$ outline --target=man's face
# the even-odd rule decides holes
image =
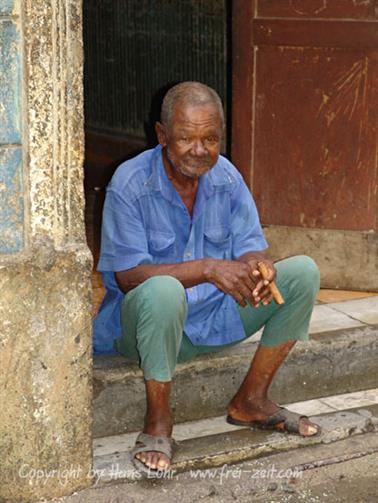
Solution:
[[[221,118],[217,106],[213,104],[198,106],[177,106],[173,113],[170,126],[169,128],[160,124],[157,130],[160,144],[166,148],[167,156],[170,163],[175,170],[188,177],[192,178],[196,178],[208,172],[216,163],[220,152],[222,129]]]

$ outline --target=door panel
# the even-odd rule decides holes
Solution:
[[[235,0],[233,7],[233,62],[232,157],[253,192],[272,250],[279,256],[296,253],[309,253],[319,260],[323,274],[323,285],[330,287],[367,288],[378,289],[378,188],[378,2],[374,0],[260,0],[250,1],[246,10],[244,0]],[[345,271],[352,267],[363,271],[364,282]],[[353,242],[354,250],[365,249],[364,260],[359,262],[360,253],[348,254]]]
[[[374,155],[377,141],[377,107],[371,107],[370,103],[377,103],[377,66],[367,52],[338,50],[325,48],[261,47],[256,55],[256,90],[255,109],[256,119],[253,188],[263,221],[270,224],[301,226],[334,229],[369,230],[376,225],[376,205],[374,200],[376,159]]]
[[[260,0],[257,4],[257,17],[266,17],[319,18],[329,18],[372,20],[377,20],[378,5],[378,1],[334,0]]]

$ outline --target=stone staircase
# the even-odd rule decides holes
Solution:
[[[378,295],[366,298],[316,305],[311,322],[311,340],[307,343],[298,344],[278,373],[272,386],[270,397],[280,403],[290,403],[343,393],[347,393],[378,387]],[[172,404],[176,423],[220,416],[225,413],[227,404],[237,389],[247,370],[261,334],[258,333],[243,343],[227,351],[199,357],[191,362],[178,365],[174,381]],[[142,374],[138,367],[120,356],[97,357],[94,362],[94,415],[93,434],[94,438],[123,434],[141,430],[145,408],[145,398]]]

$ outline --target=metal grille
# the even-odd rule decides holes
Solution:
[[[87,128],[100,131],[144,137],[144,124],[148,122],[152,98],[159,89],[169,83],[185,80],[199,80],[218,90],[227,111],[227,17],[226,0],[84,0],[85,83],[85,111]]]

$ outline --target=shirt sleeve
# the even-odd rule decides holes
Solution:
[[[252,196],[243,179],[240,177],[238,186],[234,191],[232,198],[232,204],[231,208],[232,214],[232,223],[231,227],[232,231],[232,257],[235,259],[248,252],[267,250],[268,245],[264,237],[255,203]]]
[[[140,212],[138,202],[131,203],[127,202],[123,197],[112,189],[108,189],[106,196],[103,213],[101,241],[101,250],[100,259],[97,270],[102,272],[109,271],[117,272],[133,268],[141,264],[149,264],[153,262],[153,257],[149,254],[146,233]]]

